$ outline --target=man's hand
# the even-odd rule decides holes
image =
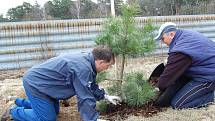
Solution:
[[[154,90],[158,92],[160,91],[158,87],[155,87]]]
[[[122,101],[120,97],[118,96],[110,96],[106,94],[104,96],[106,100],[107,100],[111,103],[115,105],[119,104],[121,103],[118,103]]]
[[[109,121],[107,120],[101,119],[97,119],[97,121]]]
[[[151,80],[150,78],[149,82],[152,86],[156,87],[158,83],[159,77],[151,77]]]

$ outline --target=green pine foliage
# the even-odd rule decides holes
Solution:
[[[148,102],[152,100],[153,100],[156,95],[156,93],[153,87],[146,81],[145,81],[142,73],[136,72],[138,73],[131,73],[125,76],[125,82],[122,86],[123,100],[125,102],[130,106],[135,107],[140,107],[147,103]]]
[[[96,108],[99,112],[101,112],[105,113],[108,109],[108,105],[106,101],[103,100],[98,102],[97,101]]]
[[[137,55],[137,54],[144,55],[144,53],[153,51],[156,47],[155,42],[153,39],[153,32],[155,28],[150,20],[142,26],[136,24],[134,15],[135,16],[139,11],[138,7],[134,6],[130,6],[126,4],[124,5],[123,5],[121,10],[123,15],[111,18],[110,18],[106,21],[104,26],[103,31],[96,39],[95,41],[97,45],[104,44],[102,45],[107,45],[112,49],[115,54],[121,57],[122,57],[120,73],[119,77],[120,77],[121,80],[123,77],[124,69],[124,65],[126,57],[126,56]]]
[[[121,85],[118,85],[122,83],[119,83],[115,82],[115,84],[114,82],[112,86],[107,88],[107,90],[108,94],[112,95],[116,95],[120,96],[122,94]]]
[[[97,84],[105,80],[106,80],[107,75],[108,73],[106,71],[104,72],[97,73],[96,80],[96,82]]]

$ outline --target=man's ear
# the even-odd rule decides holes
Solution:
[[[174,38],[175,34],[175,32],[170,32],[170,37],[173,38]]]
[[[98,64],[102,64],[104,61],[105,60],[97,60]]]

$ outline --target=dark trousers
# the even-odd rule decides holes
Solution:
[[[166,107],[171,106],[175,109],[190,108],[195,108],[201,107],[208,104],[209,103],[214,101],[214,94],[215,86],[215,82],[200,82],[191,80],[191,82],[189,78],[182,76],[181,78],[177,80],[175,84],[169,87],[163,92],[161,92],[161,94],[155,102],[155,106],[156,105],[163,107]]]
[[[161,93],[159,97],[156,99],[155,104],[156,105],[162,107],[169,107],[171,103],[172,98],[173,98],[180,89],[188,83],[189,79],[189,78],[185,76],[181,76],[176,82],[174,85],[172,85],[166,89],[165,90],[165,91],[159,93]]]
[[[200,82],[191,80],[183,87],[177,92],[171,101],[171,105],[172,107],[177,109],[188,108],[198,108],[206,105],[214,101],[214,94],[215,86],[215,82]]]

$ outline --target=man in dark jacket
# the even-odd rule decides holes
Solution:
[[[17,107],[10,109],[10,114],[14,120],[27,121],[56,121],[56,118],[59,112],[59,100],[64,100],[76,95],[78,100],[78,109],[83,120],[86,121],[96,121],[98,117],[98,113],[95,108],[96,108],[96,102],[102,99],[106,99],[112,103],[116,105],[120,98],[116,96],[110,96],[106,94],[104,90],[99,88],[95,81],[96,81],[96,74],[107,69],[114,63],[114,55],[111,49],[105,46],[96,46],[91,53],[84,53],[66,54],[62,55],[52,58],[41,64],[37,65],[33,67],[24,75],[23,79],[23,83],[26,94],[29,100],[20,98],[16,99],[15,103]],[[2,120],[6,119],[3,114]]]
[[[168,46],[169,46],[168,59],[167,64],[163,72],[158,81],[157,85],[160,91],[164,92],[167,89],[172,86],[175,86],[176,83],[185,83],[179,78],[183,75],[189,78],[188,82],[172,97],[171,102],[171,106],[178,109],[200,107],[214,101],[215,79],[215,42],[214,42],[201,34],[197,32],[189,30],[185,30],[177,29],[176,24],[171,22],[167,22],[160,27],[156,40],[160,40]]]

